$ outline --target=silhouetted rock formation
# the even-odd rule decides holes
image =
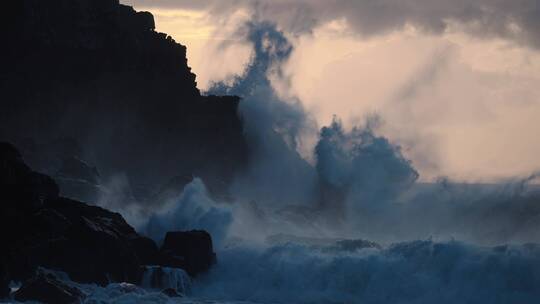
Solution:
[[[48,304],[70,304],[81,303],[85,296],[83,292],[74,287],[70,286],[63,282],[52,273],[48,273],[41,269],[37,270],[35,276],[25,282],[20,289],[15,292],[14,299],[21,302],[31,301]]]
[[[117,213],[58,196],[58,187],[52,178],[33,171],[24,163],[18,151],[10,144],[0,142],[0,242],[3,248],[0,252],[0,298],[9,295],[8,283],[12,280],[26,282],[15,298],[22,300],[34,300],[53,303],[70,303],[79,299],[79,295],[71,290],[49,273],[42,271],[40,267],[62,271],[75,281],[85,283],[94,283],[105,285],[111,281],[140,283],[143,278],[145,266],[158,264],[169,267],[181,268],[193,276],[205,271],[215,262],[211,236],[204,231],[171,232],[166,235],[164,244],[160,250],[152,240],[141,236]],[[188,282],[190,278],[180,280],[178,274],[186,273],[175,269],[164,268],[163,273],[178,279],[174,284]],[[182,293],[189,287],[182,285]]]
[[[161,292],[169,297],[175,298],[178,297],[182,297],[182,295],[176,292],[174,289],[170,288],[165,288],[167,289],[163,289]]]
[[[199,273],[207,271],[216,261],[216,256],[213,250],[211,235],[208,232],[199,230],[193,230],[191,231],[183,231],[167,232],[162,246],[160,250],[161,256],[160,264],[166,266],[185,269],[189,275],[194,276]]]
[[[151,13],[134,11],[131,7],[119,4],[117,0],[23,0],[4,3],[2,11],[2,21],[7,25],[0,29],[3,41],[0,53],[0,107],[0,139],[16,143],[35,170],[53,175],[60,169],[66,146],[53,144],[68,137],[80,143],[80,155],[66,155],[84,160],[98,168],[104,181],[118,173],[126,173],[136,198],[145,199],[175,176],[194,175],[202,177],[214,193],[223,193],[236,171],[242,168],[247,156],[241,121],[237,114],[238,97],[201,96],[196,86],[195,77],[187,64],[186,47],[177,43],[169,36],[154,31],[154,21]],[[32,158],[32,148],[43,151],[45,146],[51,153]]]
[[[86,202],[94,202],[98,201],[103,192],[101,188],[100,177],[97,168],[91,166],[84,161],[75,156],[71,156],[63,159],[61,167],[54,177],[60,187],[62,196],[77,198]]]
[[[120,214],[58,196],[58,187],[50,177],[33,171],[25,165],[17,151],[10,144],[0,143],[0,197],[2,201],[0,208],[0,233],[3,250],[1,262],[10,280],[23,280],[31,276],[38,266],[66,271],[72,279],[82,282],[92,282],[105,284],[111,279],[117,281],[137,281],[139,268],[148,253],[152,251],[153,242],[138,235],[132,227],[127,224]],[[138,252],[142,253],[140,258]]]
[[[58,187],[52,178],[32,171],[23,161],[17,150],[10,144],[0,142],[0,242],[3,248],[0,252],[0,296],[5,296],[7,285],[10,280],[23,281],[31,278],[39,267],[63,271],[72,279],[79,282],[105,285],[111,281],[139,283],[142,275],[141,266],[160,262],[164,248],[160,252],[153,241],[140,235],[117,213],[58,196]],[[209,258],[214,259],[211,238],[205,231],[196,232],[173,233],[174,239],[166,238],[166,243],[173,255],[185,257],[181,265],[166,265],[184,269],[193,276],[209,268]],[[25,294],[42,291],[63,296],[62,288],[56,285],[45,277],[28,282]]]
[[[8,279],[8,275],[5,270],[3,265],[0,264],[0,299],[8,297],[10,293],[9,283],[10,283]]]
[[[190,294],[191,290],[191,279],[187,272],[183,269],[166,267],[154,265],[149,266],[145,266],[141,283],[142,287],[149,289],[160,290],[168,296],[173,297]]]

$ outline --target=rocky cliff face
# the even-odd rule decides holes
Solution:
[[[54,175],[59,171],[67,158],[75,157],[97,167],[103,180],[120,173],[127,175],[135,196],[143,201],[175,176],[196,175],[202,177],[213,192],[223,193],[236,172],[241,169],[247,158],[247,151],[242,130],[242,123],[237,114],[238,97],[201,96],[186,58],[186,47],[177,43],[170,37],[154,30],[154,21],[151,13],[134,11],[131,7],[119,4],[118,0],[22,0],[3,3],[1,32],[3,41],[0,53],[0,107],[0,139],[14,142],[32,167],[39,171]]]
[[[135,281],[139,265],[145,264],[143,253],[139,256],[137,252],[148,252],[139,242],[158,249],[153,242],[138,235],[132,227],[128,225],[120,215],[103,209],[60,197],[59,189],[54,180],[47,176],[31,170],[23,161],[20,155],[13,146],[0,142],[0,238],[3,248],[0,261],[3,270],[2,277],[17,281],[21,281],[31,276],[38,266],[60,269],[69,273],[74,280],[104,284],[110,280]]]
[[[101,208],[59,196],[59,188],[53,179],[46,175],[34,171],[25,164],[19,152],[11,144],[0,142],[0,241],[2,248],[0,252],[0,299],[9,295],[8,282],[26,282],[28,289],[23,293],[29,296],[42,289],[56,291],[49,297],[64,296],[54,281],[32,278],[40,267],[64,272],[73,280],[77,282],[105,285],[112,282],[123,282],[140,283],[145,271],[145,265],[158,265],[185,269],[192,277],[207,270],[215,261],[211,236],[203,231],[171,232],[166,235],[176,236],[159,249],[151,239],[139,235],[124,219],[121,215]],[[182,261],[173,265],[167,261]],[[51,303],[59,303],[51,299]]]

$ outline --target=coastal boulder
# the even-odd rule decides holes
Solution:
[[[40,303],[63,304],[81,303],[85,296],[80,290],[63,282],[52,273],[50,273],[42,269],[38,269],[35,276],[26,281],[19,290],[16,291],[14,295],[14,299],[21,302],[31,301]]]
[[[24,281],[32,276],[38,267],[63,271],[69,275],[71,279],[78,282],[105,285],[112,281],[136,282],[140,277],[140,266],[156,261],[158,253],[157,247],[153,241],[138,234],[124,219],[120,214],[95,206],[58,196],[58,188],[53,179],[45,175],[34,172],[23,162],[16,149],[8,143],[0,144],[0,240],[4,249],[0,253],[0,266],[2,270],[2,281]]]
[[[212,239],[208,232],[201,230],[193,230],[189,231],[181,231],[167,232],[162,246],[160,250],[161,257],[160,259],[161,265],[170,267],[183,268],[191,276],[195,276],[200,273],[207,271],[216,261],[216,256],[213,250]]]
[[[158,266],[143,266],[143,275],[141,281],[141,286],[148,289],[167,291],[165,293],[170,296],[177,295],[177,296],[190,294],[191,290],[191,279],[184,269]]]

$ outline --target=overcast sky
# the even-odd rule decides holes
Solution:
[[[328,123],[335,113],[350,127],[362,121],[367,114],[378,113],[384,122],[380,132],[400,144],[421,174],[423,181],[442,175],[472,181],[527,175],[540,169],[540,6],[540,0],[313,0],[232,1],[220,0],[179,1],[169,0],[127,0],[122,2],[154,13],[158,31],[166,32],[188,47],[188,60],[197,76],[199,86],[203,91],[211,83],[241,72],[250,58],[251,46],[237,32],[239,25],[248,20],[265,20],[275,22],[290,38],[295,48],[291,58],[285,67],[287,81],[276,81],[276,88],[282,94],[298,97],[321,126]]]

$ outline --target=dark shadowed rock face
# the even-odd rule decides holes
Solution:
[[[182,295],[178,293],[175,289],[169,288],[165,288],[167,289],[163,289],[161,292],[169,297],[175,298],[178,297],[182,297]]]
[[[17,300],[35,300],[47,303],[75,303],[80,300],[80,295],[41,267],[61,271],[77,282],[105,285],[111,282],[147,283],[151,288],[173,288],[183,295],[189,290],[190,282],[188,275],[194,276],[209,269],[216,259],[210,235],[204,231],[168,232],[163,245],[160,250],[151,239],[141,236],[117,213],[59,196],[58,187],[52,178],[32,171],[23,161],[18,151],[10,144],[0,142],[0,243],[3,247],[0,251],[0,297],[6,297],[9,292],[8,285],[11,280],[25,282],[23,286],[16,296]],[[144,266],[157,264],[162,266]],[[159,284],[152,284],[156,279]]]
[[[208,232],[200,230],[193,230],[191,231],[183,231],[167,232],[162,246],[160,250],[161,254],[161,264],[165,266],[180,268],[185,269],[188,274],[193,276],[206,271],[216,262],[216,256],[213,250],[212,239]]]
[[[8,297],[10,293],[8,274],[7,274],[5,268],[4,270],[4,265],[1,265],[0,263],[0,299]]]
[[[174,268],[155,265],[143,266],[144,271],[141,282],[141,286],[148,289],[159,290],[170,290],[175,292],[175,294],[182,295],[187,295],[191,293],[192,282],[190,277],[185,270],[178,268]]]
[[[97,168],[90,165],[76,156],[67,156],[62,159],[60,168],[54,177],[60,187],[62,196],[79,199],[88,202],[94,202],[98,201],[103,192],[99,174]]]
[[[157,248],[153,241],[138,235],[132,227],[127,224],[120,214],[111,212],[104,209],[58,196],[58,187],[50,177],[36,173],[26,166],[12,145],[0,142],[0,241],[2,245],[0,264],[5,281],[14,280],[22,281],[30,277],[38,266],[65,271],[72,279],[81,282],[91,282],[101,284],[108,284],[109,280],[134,282],[140,279],[139,266],[155,259]]]
[[[240,119],[237,114],[238,97],[201,96],[186,58],[186,47],[177,43],[169,36],[155,31],[152,14],[145,12],[135,12],[131,7],[119,4],[117,0],[21,0],[4,2],[0,15],[1,21],[6,24],[0,28],[3,41],[0,51],[0,139],[15,143],[35,170],[53,175],[63,166],[58,156],[65,151],[64,147],[55,143],[64,138],[72,138],[80,143],[80,155],[67,155],[78,157],[97,167],[105,181],[119,172],[127,174],[137,199],[145,199],[175,176],[192,175],[202,177],[213,192],[223,192],[235,174],[246,163],[247,153]],[[50,152],[40,157],[29,157],[33,150],[44,151],[46,146]]]
[[[57,198],[59,190],[53,179],[45,175],[33,171],[23,162],[20,154],[12,145],[0,142],[0,190],[3,202],[0,207],[6,212],[16,211],[14,209],[30,212],[37,210],[42,207],[45,201]]]
[[[85,296],[83,292],[72,286],[70,286],[63,282],[51,273],[48,273],[40,269],[36,272],[35,276],[25,282],[21,287],[14,295],[14,299],[21,302],[31,301],[36,302],[50,304],[68,304],[81,303]]]

